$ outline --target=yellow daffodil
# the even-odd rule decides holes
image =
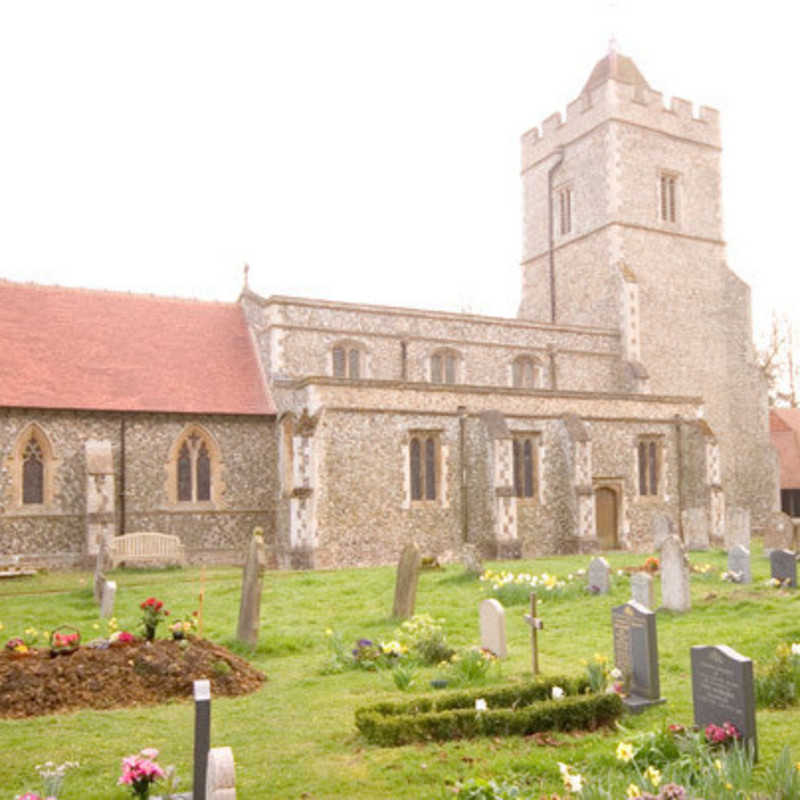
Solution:
[[[634,753],[633,747],[631,743],[624,742],[620,742],[616,749],[616,758],[627,763],[633,759]]]
[[[661,781],[662,776],[659,770],[652,766],[648,766],[644,774],[644,776],[650,783],[654,788],[658,787]]]
[[[638,798],[642,797],[642,793],[640,788],[636,784],[632,783],[627,787],[626,794],[626,798]]]
[[[719,773],[723,772],[722,771],[722,764],[721,760],[718,758],[714,760],[714,766]]]

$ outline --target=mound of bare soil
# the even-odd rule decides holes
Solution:
[[[48,650],[40,650],[22,656],[5,651],[0,652],[0,717],[23,717],[77,710],[82,708],[105,709],[128,706],[158,704],[169,700],[192,697],[194,679],[210,679],[212,696],[235,696],[249,693],[259,689],[266,676],[225,648],[206,640],[193,638],[183,643],[167,639],[112,646],[107,649],[80,648],[73,653],[51,657]]]

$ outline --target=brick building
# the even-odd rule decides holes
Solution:
[[[192,559],[222,561],[236,557],[254,524],[263,527],[276,566],[371,564],[392,562],[412,536],[427,553],[446,557],[472,541],[487,555],[513,556],[617,548],[650,549],[654,516],[665,515],[690,544],[723,541],[727,509],[749,508],[754,527],[764,527],[777,507],[777,471],[768,433],[766,397],[752,346],[749,289],[726,265],[720,205],[720,137],[717,113],[674,98],[666,109],[631,60],[612,51],[598,63],[577,99],[521,138],[524,208],[521,304],[516,320],[260,295],[246,287],[234,305],[0,283],[0,552],[73,564],[95,548],[98,536],[140,529],[180,534]]]

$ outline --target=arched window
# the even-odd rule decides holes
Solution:
[[[413,432],[409,442],[409,466],[411,497],[411,501],[428,501],[435,500],[439,497],[440,457],[439,436],[434,432]]]
[[[170,462],[168,494],[175,503],[198,503],[215,501],[219,491],[219,480],[220,462],[218,449],[210,434],[199,426],[193,425],[184,430],[173,445]]]
[[[513,361],[512,366],[512,386],[519,388],[539,388],[542,383],[542,370],[541,363],[538,359],[528,356],[520,356]]]
[[[54,471],[53,449],[47,436],[37,424],[31,423],[19,434],[11,460],[13,467],[13,481],[15,502],[17,506],[32,508],[49,505],[53,494],[52,483]]]
[[[430,358],[430,382],[440,384],[457,384],[459,377],[460,356],[457,352],[450,350],[438,350],[433,353]]]
[[[365,365],[366,358],[364,349],[359,343],[337,343],[332,350],[332,373],[334,377],[356,379],[364,376],[366,372]]]
[[[35,437],[31,436],[22,454],[22,504],[40,504],[44,502],[44,459],[41,448]]]
[[[513,472],[514,494],[517,498],[530,499],[535,498],[538,492],[538,466],[537,462],[538,448],[538,434],[524,434],[515,436],[513,440]]]

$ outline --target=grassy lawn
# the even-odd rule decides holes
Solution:
[[[556,761],[595,771],[613,765],[614,746],[629,732],[619,731],[577,735],[557,734],[558,748],[522,738],[487,739],[386,749],[367,744],[353,726],[356,706],[410,696],[396,690],[389,671],[321,674],[329,652],[325,629],[334,629],[348,645],[360,638],[391,639],[398,623],[390,619],[394,586],[393,567],[302,573],[272,572],[264,577],[261,643],[254,654],[237,649],[268,675],[269,680],[257,694],[212,702],[212,744],[232,746],[236,762],[237,794],[240,800],[271,798],[444,798],[447,783],[472,776],[508,776],[547,792],[562,791]],[[5,798],[39,787],[34,766],[45,761],[80,761],[80,767],[68,775],[61,799],[122,798],[130,795],[116,784],[121,758],[149,746],[161,750],[160,764],[176,764],[185,790],[191,776],[193,709],[189,702],[161,706],[0,721],[0,784]],[[721,582],[718,575],[727,567],[724,552],[691,553],[692,563],[714,565],[708,575],[692,575],[693,610],[685,615],[658,612],[661,689],[668,702],[637,717],[622,718],[627,731],[653,730],[666,722],[692,723],[689,653],[693,644],[727,644],[758,663],[770,659],[779,643],[800,641],[800,591],[778,591],[765,586],[770,566],[757,545],[753,546],[753,585],[744,587]],[[241,574],[238,568],[149,572],[117,571],[117,619],[132,630],[139,619],[138,604],[149,595],[156,595],[179,617],[195,609],[201,585],[205,585],[204,636],[230,646],[237,620]],[[544,674],[582,674],[581,661],[601,652],[613,660],[611,609],[629,598],[629,578],[616,577],[609,595],[543,599],[538,606],[546,628],[540,635],[540,665]],[[97,609],[92,597],[90,573],[53,573],[32,578],[0,582],[0,620],[3,624],[2,642],[31,626],[44,630],[62,624],[78,625],[86,641],[96,635]],[[464,576],[460,565],[421,574],[416,609],[442,619],[449,643],[465,647],[479,642],[477,605],[486,594],[486,585]],[[772,762],[786,743],[800,760],[799,712],[792,710],[757,712],[761,761],[756,773]],[[530,630],[523,620],[525,605],[506,608],[509,657],[490,674],[491,685],[530,678]],[[563,576],[588,566],[588,557],[570,556],[485,566]],[[418,671],[411,693],[429,691],[436,667]],[[643,555],[620,553],[607,556],[614,568],[644,562]]]

